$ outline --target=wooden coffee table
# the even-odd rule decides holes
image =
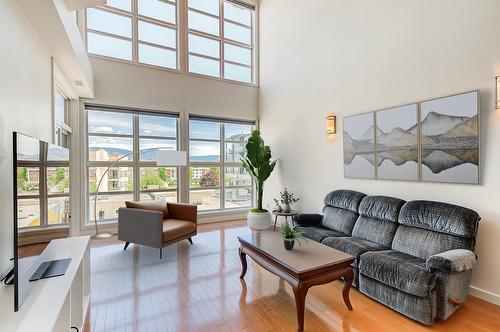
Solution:
[[[301,240],[302,246],[296,245],[292,251],[286,251],[283,244],[283,240],[280,234],[268,231],[255,232],[251,235],[238,237],[240,244],[239,252],[242,268],[240,278],[244,279],[247,269],[246,255],[250,256],[258,264],[270,272],[282,278],[292,286],[295,298],[297,317],[297,331],[303,331],[305,299],[309,288],[313,286],[329,283],[342,277],[345,281],[342,293],[344,302],[349,310],[353,310],[349,298],[349,291],[352,285],[353,277],[353,271],[351,265],[355,258],[352,256],[312,240],[305,241]]]

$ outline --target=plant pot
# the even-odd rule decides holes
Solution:
[[[288,213],[291,212],[291,208],[290,204],[284,204],[282,212],[283,211],[284,213]]]
[[[289,251],[293,249],[295,242],[295,240],[293,239],[288,239],[284,238],[283,241],[285,249],[285,250]]]
[[[282,212],[282,207],[279,205],[278,204],[275,208],[275,211],[278,212]]]
[[[248,227],[254,230],[263,230],[269,228],[272,222],[271,218],[271,214],[268,211],[264,212],[255,212],[249,211],[247,215],[247,221]]]

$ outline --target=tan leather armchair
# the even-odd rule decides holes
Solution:
[[[186,239],[193,245],[192,239],[197,233],[197,206],[177,203],[167,203],[159,201],[153,201],[151,202],[126,202],[126,208],[119,208],[118,219],[118,240],[125,241],[124,250],[126,250],[130,243],[144,245],[160,249],[160,258],[162,258],[162,248],[166,246],[180,241]]]

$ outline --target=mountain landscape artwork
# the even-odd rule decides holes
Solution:
[[[418,180],[418,138],[417,134],[418,112],[418,107],[416,103],[375,112],[376,118],[377,131],[376,142],[377,178],[383,179],[400,180]]]
[[[466,183],[479,184],[479,141],[478,118],[478,91],[471,92],[427,101],[421,103],[421,171],[423,181]]]
[[[344,176],[356,178],[375,178],[375,170],[374,166],[375,156],[375,147],[374,140],[375,136],[374,129],[374,118],[373,113],[367,113],[348,117],[344,117],[343,122],[344,161]]]
[[[344,118],[343,125],[344,159],[344,177],[443,182],[479,184],[479,133],[478,106],[479,90],[383,110]]]

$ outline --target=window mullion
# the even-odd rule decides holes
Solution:
[[[225,57],[224,50],[224,23],[223,25],[224,19],[224,0],[220,0],[219,3],[220,7],[219,14],[220,15],[219,20],[219,27],[220,39],[219,44],[220,44],[219,48],[220,56],[220,77],[223,78],[225,77],[224,68],[225,59],[223,58]]]
[[[140,158],[140,153],[139,130],[139,115],[134,113],[133,118],[133,176],[133,201],[140,201],[140,166],[139,162]]]
[[[222,210],[225,210],[225,170],[225,136],[225,127],[223,122],[221,122],[220,125],[220,150],[221,154],[220,159],[221,163],[220,166],[220,188],[221,186],[220,193],[220,198],[221,200],[220,205]]]
[[[47,143],[42,142],[40,145],[40,154],[41,166],[39,170],[39,186],[40,202],[39,200],[40,208],[40,227],[45,228],[48,224],[48,199],[47,194],[48,196],[47,175],[47,163],[46,165],[47,157],[47,151],[48,147]]]
[[[137,5],[138,0],[132,0],[132,12],[131,10],[132,18],[132,61],[138,63],[138,19],[137,15],[138,11],[138,3]]]

